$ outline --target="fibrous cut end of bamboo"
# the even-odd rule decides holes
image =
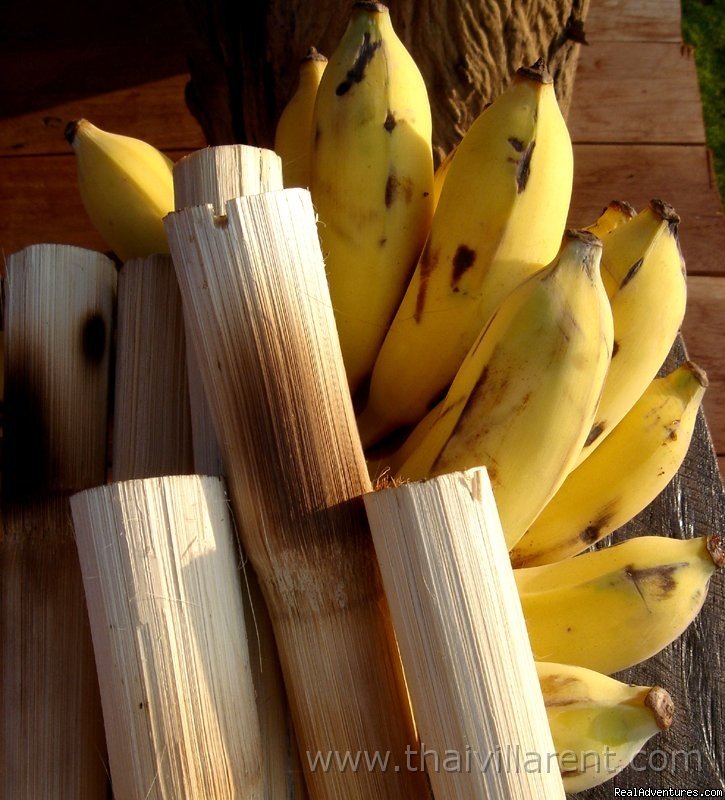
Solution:
[[[4,350],[5,379],[2,508],[4,534],[0,546],[0,584],[4,593],[0,609],[1,665],[0,796],[22,800],[52,797],[70,797],[88,800],[106,796],[108,784],[104,736],[97,679],[80,570],[70,522],[68,494],[105,481],[106,465],[110,338],[117,272],[112,262],[100,253],[63,245],[34,245],[8,257],[5,285]]]
[[[117,800],[134,800],[151,796],[168,800],[264,798],[261,745],[246,637],[237,548],[223,485],[216,477],[172,476],[107,485],[75,495],[71,503],[98,667],[114,793]]]
[[[364,498],[400,650],[421,743],[420,763],[425,763],[436,800],[468,800],[479,797],[494,800],[549,800],[565,796],[524,620],[490,484],[484,468],[462,473],[455,473],[422,482],[412,482],[368,494]]]

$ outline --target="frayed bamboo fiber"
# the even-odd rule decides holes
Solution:
[[[85,600],[68,505],[68,494],[106,481],[106,459],[110,338],[117,273],[112,262],[100,253],[62,245],[34,245],[8,257],[5,285],[5,388],[2,507],[4,537],[0,545],[0,649],[2,653],[0,761],[0,796],[12,800],[105,800],[108,789],[105,741],[97,679]]]
[[[118,285],[115,399],[112,444],[112,477],[114,481],[179,474],[194,473],[183,315],[178,285],[170,256],[155,255],[128,261],[120,271]]]
[[[261,744],[246,639],[237,550],[223,485],[217,477],[172,476],[111,484],[72,496],[71,504],[98,668],[115,800],[261,800],[264,796],[261,766]]]
[[[298,775],[297,752],[288,712],[278,655],[267,610],[252,570],[247,570],[248,596],[244,598],[248,628],[257,635],[250,637],[250,652],[259,710],[268,800],[304,799],[304,786]],[[196,151],[178,161],[173,168],[176,210],[210,203],[218,214],[223,213],[226,202],[235,197],[283,189],[281,161],[274,151],[239,145],[224,145]],[[222,457],[204,389],[195,348],[190,346],[187,353],[191,404],[195,471],[202,474],[222,474]],[[191,330],[188,337],[192,345],[196,337]]]
[[[179,160],[174,167],[174,190],[176,211],[210,203],[218,214],[222,214],[227,201],[235,197],[283,189],[281,160],[273,151],[240,145],[225,145],[198,150]],[[192,345],[188,349],[188,362],[195,471],[200,474],[221,475],[223,470],[222,457],[203,388],[192,336],[189,336]]]
[[[534,661],[506,547],[488,477],[482,468],[373,492],[364,498],[375,546],[397,636],[421,742],[418,763],[424,756],[435,800],[551,800],[565,796]]]
[[[236,199],[227,204],[225,218],[216,217],[211,205],[169,214],[165,221],[189,324],[196,334],[202,375],[225,455],[230,493],[248,554],[261,582],[274,627],[310,795],[315,800],[419,799],[428,795],[424,775],[405,769],[405,750],[416,742],[397,650],[360,496],[371,488],[352,410],[309,193],[303,190],[287,190]],[[386,765],[368,763],[377,757],[387,761]]]

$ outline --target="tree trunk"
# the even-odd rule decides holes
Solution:
[[[567,112],[576,68],[577,42],[583,41],[583,22],[590,0],[397,0],[390,9],[395,29],[418,63],[428,85],[433,114],[434,148],[438,160],[455,145],[484,106],[493,100],[506,86],[517,68],[545,57],[554,76],[561,106]],[[268,147],[273,143],[275,125],[281,111],[296,86],[299,61],[312,45],[329,57],[343,33],[352,3],[348,0],[249,0],[244,5],[237,0],[184,0],[200,39],[190,58],[191,79],[187,87],[187,103],[200,122],[210,144],[239,142]]]

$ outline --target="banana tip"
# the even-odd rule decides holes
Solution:
[[[311,46],[302,61],[304,63],[312,61],[327,62],[328,60],[325,56],[318,51],[314,46]]]
[[[77,132],[80,120],[75,120],[69,122],[66,126],[64,132],[64,137],[69,144],[73,146]]]
[[[663,221],[668,223],[669,229],[673,235],[677,234],[678,227],[681,219],[672,205],[663,200],[655,198],[650,201],[650,207],[655,214]]]
[[[660,730],[664,731],[668,730],[672,723],[674,716],[675,707],[671,695],[664,689],[660,687],[652,687],[648,693],[644,702],[645,706],[652,711],[657,725]]]
[[[353,4],[353,9],[358,9],[373,13],[388,13],[389,10],[387,6],[382,3],[371,0],[359,0]]]
[[[687,361],[684,365],[698,382],[702,388],[708,388],[709,382],[706,372],[700,367],[692,361]]]
[[[717,569],[725,568],[725,543],[721,536],[713,534],[707,537],[706,544],[708,552]]]
[[[517,70],[517,76],[524,78],[543,84],[552,84],[553,80],[552,76],[548,69],[545,59],[543,57],[538,59],[535,63],[527,67],[522,67]]]

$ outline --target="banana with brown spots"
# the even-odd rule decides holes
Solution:
[[[460,142],[447,170],[429,236],[414,274],[375,363],[367,404],[358,422],[365,447],[371,445],[395,429],[418,422],[448,388],[470,347],[505,296],[525,279],[551,262],[558,251],[568,212],[572,185],[572,150],[570,138],[555,97],[552,80],[542,61],[518,71],[510,88],[484,110]]]
[[[716,535],[687,539],[677,539],[661,536],[637,536],[621,544],[546,565],[513,570],[535,659],[578,665],[607,674],[615,673],[650,658],[680,636],[698,614],[706,597],[709,580],[716,570],[725,564],[725,543]]]
[[[327,58],[312,47],[300,63],[298,85],[294,93],[282,112],[278,121],[275,134],[274,149],[282,160],[283,180],[285,188],[297,187],[306,188],[310,187],[310,177],[313,131],[313,115],[317,91],[323,74],[327,65]]]
[[[347,30],[329,61],[318,89],[314,117],[311,183],[312,198],[318,214],[320,236],[339,336],[350,388],[353,393],[370,374],[378,352],[416,264],[429,229],[433,206],[433,167],[431,137],[431,114],[425,83],[415,63],[394,32],[387,7],[376,2],[356,2]]]
[[[599,271],[600,241],[587,232],[567,231],[558,258],[512,292],[501,305],[464,360],[443,402],[410,434],[415,446],[402,446],[407,456],[396,476],[413,480],[478,466],[487,467],[508,548],[513,547],[559,486],[581,447],[591,425],[612,349],[612,317]]]
[[[603,237],[602,276],[612,308],[614,323],[614,351],[595,422],[577,463],[581,463],[608,435],[639,398],[656,375],[669,352],[684,317],[686,302],[686,276],[678,236],[679,217],[671,206],[660,200],[652,200],[647,208]]]
[[[674,714],[674,704],[668,692],[662,688],[626,684],[600,673],[580,667],[546,662],[537,662],[536,667],[566,793],[582,792],[607,781],[631,763],[647,741],[670,727]]]
[[[678,470],[688,450],[698,412],[707,384],[705,373],[693,363],[686,362],[667,376],[655,379],[637,402],[600,445],[572,472],[511,552],[512,564],[517,567],[534,566],[557,561],[576,555],[629,521],[659,495]]]

